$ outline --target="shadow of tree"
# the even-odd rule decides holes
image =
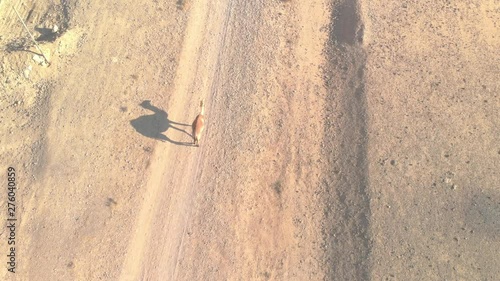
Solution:
[[[188,124],[179,123],[168,119],[168,115],[166,111],[162,110],[157,107],[152,105],[150,100],[144,100],[140,105],[140,106],[153,112],[153,114],[141,116],[138,118],[130,121],[131,126],[139,133],[147,137],[163,141],[167,141],[176,145],[193,146],[193,143],[189,142],[181,142],[172,140],[164,134],[168,129],[173,129],[184,133],[191,137],[193,136],[184,130],[172,125],[183,126],[191,126]]]

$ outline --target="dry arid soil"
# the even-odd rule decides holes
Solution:
[[[500,261],[500,1],[494,0],[431,1],[337,0],[298,1],[190,0],[144,1],[0,0],[0,218],[5,226],[0,229],[0,280],[441,280],[500,280]],[[192,145],[190,124],[199,112],[199,100],[205,100],[206,126],[199,148]],[[46,65],[14,11],[15,7],[51,63]],[[15,176],[8,176],[8,167],[14,168]],[[8,190],[8,183],[15,182],[15,189]]]

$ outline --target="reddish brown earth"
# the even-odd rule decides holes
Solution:
[[[16,168],[16,274],[8,272],[9,228],[1,229],[2,280],[495,280],[500,274],[500,81],[499,4],[495,0],[439,1],[252,1],[232,0],[210,1],[183,0],[162,2],[112,1],[0,1],[0,161],[2,172],[10,166]],[[35,37],[46,36],[40,43],[51,64],[43,67],[32,59],[37,52],[14,12],[15,7]],[[199,147],[193,147],[190,124],[199,112],[199,100],[205,100],[206,127]],[[8,216],[8,176],[4,171],[0,205],[6,223]],[[55,24],[60,31],[51,33]]]

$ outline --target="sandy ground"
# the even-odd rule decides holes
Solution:
[[[496,280],[500,273],[500,32],[500,4],[496,0],[438,1],[327,0],[307,1],[180,0],[143,2],[131,1],[21,1],[0,0],[0,164],[2,171],[15,167],[17,188],[14,201],[9,201],[7,172],[3,172],[0,202],[4,222],[15,217],[16,230],[1,228],[2,280]],[[198,113],[199,100],[205,100],[207,123],[200,147],[191,145],[190,124]],[[45,67],[32,59],[37,52],[12,8],[16,7],[52,63]],[[9,272],[9,256],[15,246],[15,273]],[[15,203],[15,213],[8,214],[9,203]]]

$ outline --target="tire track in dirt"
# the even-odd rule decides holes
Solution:
[[[192,202],[193,195],[198,185],[200,166],[200,155],[204,152],[202,147],[194,149],[190,146],[174,146],[167,144],[156,151],[148,188],[136,226],[137,230],[129,246],[126,260],[123,265],[121,279],[126,280],[134,280],[138,278],[146,280],[157,280],[165,278],[175,281],[179,258],[182,254],[182,246],[186,230],[186,225],[193,209]],[[206,106],[209,110],[211,105],[208,97],[216,74],[216,67],[219,55],[219,50],[225,36],[225,27],[228,8],[221,3],[196,2],[189,7],[189,21],[186,29],[175,81],[175,93],[169,103],[169,114],[176,116],[181,116],[187,112],[193,113],[187,118],[194,117],[198,109],[198,99],[205,99]],[[175,132],[170,135],[177,139],[187,138],[182,132]]]
[[[369,178],[367,152],[368,140],[367,109],[364,85],[364,71],[366,55],[362,45],[364,27],[360,13],[360,3],[356,1],[340,1],[332,4],[330,33],[327,47],[326,86],[330,90],[325,109],[326,115],[330,117],[324,133],[325,154],[328,159],[328,165],[325,169],[325,179],[324,186],[326,194],[326,206],[325,211],[327,227],[325,227],[327,275],[331,280],[370,280],[370,251],[371,253]],[[333,154],[327,152],[331,146],[336,147]]]
[[[233,0],[228,0],[225,10],[221,9],[223,11],[222,16],[222,23],[215,29],[220,31],[218,36],[214,40],[213,55],[216,51],[216,61],[211,71],[212,74],[209,79],[210,85],[205,88],[211,92],[203,91],[209,95],[209,99],[205,99],[205,103],[209,113],[215,112],[215,105],[211,100],[215,98],[219,89],[221,88],[221,74],[222,60],[227,37],[228,36],[229,22],[232,14],[233,4]],[[196,180],[191,181],[191,188],[189,198],[195,198],[195,191],[200,185],[203,169],[200,169],[200,165],[206,165],[206,162],[202,163],[201,159],[207,158],[208,152],[203,150],[201,146],[200,147],[201,152],[198,157],[194,174]],[[189,222],[185,222],[181,237],[181,240],[178,246],[175,266],[173,270],[173,274],[174,280],[178,280],[180,263],[183,257],[184,244]],[[193,209],[195,208],[195,217],[200,209],[191,204],[187,218],[191,217],[193,213]],[[205,125],[208,127],[210,122]],[[206,135],[205,140],[209,139]]]
[[[206,78],[203,92],[209,96],[204,101],[209,113],[216,112],[215,105],[212,101],[218,91],[221,87],[221,74],[220,70],[222,65],[224,49],[228,33],[229,23],[233,6],[233,1],[229,0],[225,6],[223,4],[218,10],[220,15],[218,18],[220,23],[213,28],[213,32],[219,33],[216,37],[212,38],[213,42],[212,47],[206,56],[201,56],[213,58],[209,61],[215,61],[209,71],[208,75],[205,73]],[[193,174],[195,180],[192,181],[190,185],[191,187],[189,197],[193,201],[195,197],[196,189],[202,186],[201,181],[201,177],[203,172],[203,168],[199,168],[207,163],[200,160],[208,157],[208,152],[206,151],[200,146],[201,151],[198,155],[196,166]],[[186,220],[184,224],[180,242],[177,249],[177,254],[175,260],[175,266],[173,270],[173,280],[178,280],[180,263],[183,257],[184,251],[184,243],[189,222]],[[199,209],[196,205],[191,204],[188,208],[188,213],[187,218],[191,218],[194,208],[195,210],[195,216]],[[209,142],[209,138],[205,136],[205,142]],[[205,37],[212,32],[205,32]],[[210,122],[207,122],[206,127],[208,128]]]

